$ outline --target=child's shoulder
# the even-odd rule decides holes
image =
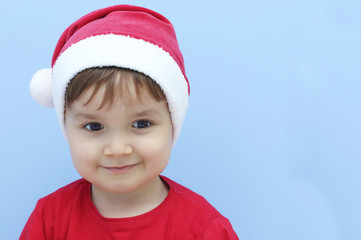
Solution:
[[[60,188],[46,196],[42,198],[42,200],[47,202],[56,201],[67,201],[67,199],[70,199],[77,195],[83,195],[87,192],[90,187],[90,183],[84,179],[79,179],[75,181]]]
[[[218,217],[223,217],[204,197],[199,194],[180,184],[163,176],[162,177],[167,183],[170,187],[170,194],[176,195],[171,199],[175,199],[175,203],[179,209],[183,209],[183,211],[187,211],[187,209],[195,214],[206,215],[211,218]]]
[[[167,223],[173,228],[177,225],[178,234],[190,233],[197,235],[196,239],[238,239],[228,219],[215,209],[205,198],[191,190],[167,178],[162,177],[170,187],[170,191],[168,195],[168,201],[171,202],[169,210],[170,214],[166,219]],[[189,235],[186,234],[179,239],[189,239]],[[191,239],[195,239],[193,235]]]

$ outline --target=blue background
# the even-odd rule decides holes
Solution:
[[[62,134],[53,110],[44,109],[33,101],[28,91],[28,85],[33,73],[42,68],[49,67],[52,53],[62,31],[75,20],[92,10],[120,3],[128,3],[145,6],[162,13],[174,24],[185,60],[187,74],[191,84],[190,108],[178,142],[173,152],[171,161],[164,174],[203,195],[224,215],[230,219],[240,239],[254,239],[361,240],[361,105],[360,57],[361,53],[361,2],[357,0],[297,0],[293,1],[279,0],[168,1],[164,0],[143,1],[45,0],[3,0],[0,5],[0,30],[1,85],[0,90],[1,161],[0,239],[17,239],[37,200],[79,177],[72,165],[67,144]]]

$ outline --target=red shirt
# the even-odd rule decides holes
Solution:
[[[238,240],[238,239],[229,221],[224,217],[201,196],[167,178],[162,176],[162,179],[169,185],[170,189],[167,197],[159,206],[149,212],[138,216],[126,218],[105,218],[98,211],[92,202],[90,192],[91,188],[91,184],[83,179],[78,180],[39,200],[34,210],[25,226],[19,240],[66,239],[74,240],[93,239],[98,239],[103,240],[112,239],[149,240],[153,239],[158,240],[189,240],[193,239],[216,240]]]

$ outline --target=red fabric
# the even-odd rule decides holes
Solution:
[[[177,63],[187,81],[188,87],[188,93],[190,92],[188,80],[186,76],[183,57],[180,51],[174,29],[170,21],[160,14],[151,10],[142,7],[127,5],[117,5],[94,11],[77,20],[66,29],[61,36],[54,51],[52,59],[52,66],[54,65],[60,54],[73,44],[91,36],[113,34],[133,37],[136,39],[140,39],[158,46],[170,54]]]
[[[115,219],[105,218],[97,211],[91,200],[90,194],[91,184],[83,179],[74,182],[39,200],[24,229],[19,240],[66,239],[70,240],[89,239],[97,239],[104,240],[111,239],[150,240],[154,239],[159,240],[189,240],[193,239],[212,240],[237,240],[238,238],[228,220],[224,217],[201,196],[182,186],[164,177],[161,178],[169,185],[170,190],[168,195],[161,205],[149,212],[135,217]]]

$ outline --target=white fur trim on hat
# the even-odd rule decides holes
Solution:
[[[37,71],[33,76],[30,83],[30,92],[35,101],[44,107],[51,108],[53,107],[52,88],[52,78],[51,80],[52,73],[52,69],[44,69]]]
[[[95,67],[116,66],[131,69],[145,74],[152,78],[161,88],[164,92],[167,99],[173,126],[173,145],[179,135],[182,123],[186,114],[188,103],[188,86],[187,81],[178,65],[171,55],[158,46],[140,39],[136,39],[128,36],[110,34],[89,37],[72,45],[61,54],[56,61],[53,67],[53,100],[58,119],[64,131],[64,97],[67,86],[70,80],[78,73],[88,68]]]

